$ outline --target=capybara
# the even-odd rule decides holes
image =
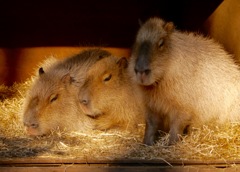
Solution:
[[[86,75],[86,79],[82,85],[79,90],[79,99],[81,106],[82,111],[87,115],[90,116],[98,121],[96,124],[96,128],[100,130],[111,128],[123,128],[129,131],[135,131],[137,124],[144,123],[144,118],[145,108],[142,97],[138,90],[139,90],[138,86],[131,81],[127,70],[128,64],[127,58],[119,58],[112,56],[108,56],[100,59],[88,70]]]
[[[83,114],[79,106],[79,101],[77,98],[78,88],[76,85],[80,84],[88,67],[97,59],[105,56],[109,56],[111,54],[105,50],[95,49],[89,49],[91,50],[86,50],[77,55],[71,57],[61,61],[56,60],[52,63],[46,62],[43,67],[44,68],[39,68],[39,74],[34,81],[30,89],[24,102],[23,109],[23,122],[26,127],[27,134],[34,136],[39,135],[44,135],[57,128],[61,129],[72,130],[84,130],[88,128],[93,128],[94,121],[90,118]],[[76,75],[81,76],[81,78],[76,78]]]
[[[144,144],[152,145],[156,140],[157,130],[163,130],[169,132],[169,144],[172,144],[179,140],[178,134],[183,134],[183,132],[188,126],[197,126],[209,123],[220,124],[239,121],[240,117],[240,77],[239,66],[234,62],[233,57],[226,52],[223,47],[211,39],[198,34],[179,31],[175,28],[173,22],[166,22],[160,18],[154,17],[146,21],[140,28],[137,34],[132,50],[129,67],[129,72],[142,91],[147,108],[146,117],[146,127],[144,139]]]

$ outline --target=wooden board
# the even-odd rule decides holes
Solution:
[[[10,159],[0,160],[0,171],[15,171],[19,172],[26,171],[31,171],[33,170],[37,172],[40,171],[73,171],[71,172],[79,171],[92,172],[90,171],[104,172],[109,171],[107,172],[134,171],[132,172],[139,171],[143,171],[141,172],[149,171],[153,172],[157,171],[170,172],[193,172],[197,171],[201,172],[216,171],[226,171],[231,172],[240,170],[239,161],[226,162],[220,161],[211,161],[207,162],[201,161],[172,161],[168,162],[161,160],[123,160],[109,161],[91,160],[85,161],[87,160],[69,159],[54,159],[56,160],[48,159],[34,159],[25,158],[21,159]]]
[[[45,59],[51,56],[53,56],[59,59],[62,59],[76,54],[85,49],[89,48],[91,47],[35,47],[33,48],[0,48],[0,84],[12,85],[15,82],[22,82],[33,75],[35,70],[39,63],[43,61]],[[123,56],[128,57],[130,53],[130,50],[126,48],[112,48],[108,47],[110,48],[103,48],[109,51],[113,54],[117,56],[121,57]]]

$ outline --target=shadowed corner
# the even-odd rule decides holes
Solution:
[[[3,85],[9,86],[13,85],[14,82],[18,80],[17,79],[19,72],[19,65],[21,60],[20,58],[22,54],[22,49],[12,49],[2,48],[4,49],[0,49],[0,68],[1,66],[0,73],[0,84],[5,84]],[[1,99],[1,95],[0,97]]]

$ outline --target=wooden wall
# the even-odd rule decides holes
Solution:
[[[214,12],[207,20],[205,24],[204,23],[205,29],[205,31],[209,33],[212,37],[224,45],[224,46],[229,52],[234,54],[236,55],[236,59],[240,62],[240,1],[238,0],[224,0]]]

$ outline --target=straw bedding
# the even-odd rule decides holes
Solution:
[[[152,146],[147,146],[142,143],[144,129],[144,125],[139,125],[139,132],[134,134],[116,131],[93,131],[86,133],[75,132],[53,131],[50,135],[32,138],[26,135],[21,120],[21,110],[25,94],[32,82],[32,78],[23,83],[17,83],[10,87],[7,87],[3,85],[0,86],[0,158],[39,158],[50,158],[84,159],[107,160],[131,159],[138,160],[160,159],[167,162],[173,160],[202,160],[206,161],[219,160],[240,160],[240,139],[239,135],[240,131],[240,123],[228,124],[223,126],[205,125],[200,128],[196,128],[188,135],[182,137],[182,141],[172,146],[166,146],[168,135],[161,137],[156,145]]]

